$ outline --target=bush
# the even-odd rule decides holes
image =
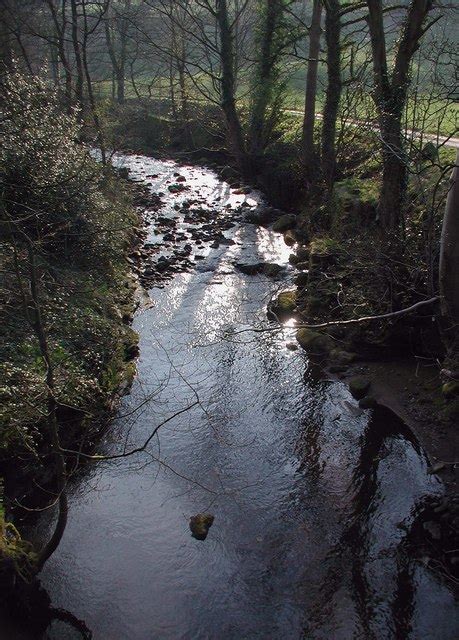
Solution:
[[[46,370],[37,330],[37,299],[54,373],[56,398],[60,405],[96,418],[121,382],[128,347],[135,342],[135,334],[121,321],[132,306],[132,287],[128,281],[126,255],[133,227],[139,223],[131,204],[131,194],[110,170],[99,165],[79,141],[80,128],[75,114],[62,113],[58,98],[41,80],[12,74],[0,79],[0,96],[2,100],[0,130],[1,232],[0,257],[1,264],[0,307],[3,321],[0,327],[1,356],[0,375],[0,450],[11,453],[18,450],[35,451],[40,441],[42,421],[46,413]]]

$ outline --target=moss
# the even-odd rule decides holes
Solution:
[[[205,540],[208,534],[209,530],[212,525],[214,521],[214,516],[210,514],[206,513],[200,513],[195,516],[191,516],[189,525],[192,535],[195,539],[201,540]]]
[[[338,365],[347,365],[353,363],[356,359],[356,354],[346,351],[339,349],[333,349],[330,353],[330,360],[333,364]]]
[[[296,309],[297,298],[297,294],[296,290],[288,290],[280,293],[270,307],[272,311],[278,318],[282,319],[290,317],[293,315]]]
[[[379,185],[377,181],[368,178],[364,179],[353,177],[336,183],[334,187],[331,203],[329,207],[329,216],[333,232],[338,236],[346,235],[359,228],[364,225],[366,226],[375,219],[375,215],[379,197]]]
[[[309,245],[309,257],[318,256],[326,256],[333,255],[339,252],[340,248],[340,244],[338,240],[332,237],[328,236],[318,236],[311,241]]]
[[[37,559],[37,555],[34,551],[32,544],[22,539],[21,535],[13,524],[5,520],[5,513],[3,501],[3,481],[0,477],[0,573],[4,562],[6,568],[12,564],[16,572],[25,580],[29,580],[32,576],[34,572],[34,567]]]
[[[297,218],[294,214],[285,214],[275,221],[272,226],[272,230],[276,232],[283,233],[289,230],[294,228],[296,226]]]
[[[297,340],[302,348],[313,353],[323,354],[328,352],[332,349],[333,343],[329,337],[319,332],[306,328],[299,328],[296,334]]]
[[[444,384],[443,383],[442,389],[442,393],[445,398],[450,399],[459,396],[459,382],[455,381],[451,381]]]

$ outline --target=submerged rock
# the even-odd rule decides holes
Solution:
[[[205,540],[208,534],[209,530],[212,525],[214,521],[214,516],[210,514],[204,513],[200,513],[190,518],[189,526],[193,537],[198,540]]]

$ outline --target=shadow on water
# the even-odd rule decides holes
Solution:
[[[315,640],[391,640],[406,639],[453,640],[454,635],[452,594],[419,562],[406,540],[423,497],[442,493],[442,485],[427,473],[427,462],[411,432],[387,410],[358,411],[345,385],[316,376],[305,352],[286,349],[294,331],[237,334],[235,330],[266,317],[266,303],[279,284],[286,285],[289,277],[288,252],[279,235],[244,224],[228,231],[235,244],[209,251],[193,272],[178,275],[163,289],[149,292],[155,304],[139,309],[133,326],[141,336],[137,378],[103,447],[107,452],[144,441],[154,425],[198,396],[201,404],[166,427],[150,449],[150,457],[101,465],[86,471],[72,489],[69,524],[62,544],[43,572],[43,582],[55,605],[72,611],[93,630],[95,640],[136,640],[309,638]],[[215,209],[242,203],[210,171],[181,166],[190,188],[186,195],[168,198],[163,212],[172,212],[174,203],[203,193]],[[155,190],[168,187],[177,165],[136,156],[124,158],[134,176],[147,182]],[[234,262],[272,261],[286,265],[286,279],[277,284],[262,276],[246,276],[234,270]],[[190,537],[188,517],[210,509],[216,519],[204,543]],[[146,178],[159,173],[158,182]]]

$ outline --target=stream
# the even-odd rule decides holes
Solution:
[[[422,497],[443,493],[441,481],[427,472],[428,462],[411,432],[386,409],[359,411],[345,384],[320,375],[304,351],[291,348],[294,332],[291,321],[280,331],[252,332],[249,328],[266,319],[266,305],[275,290],[289,287],[294,275],[282,236],[257,226],[239,222],[223,233],[233,243],[193,245],[191,256],[200,255],[188,272],[179,272],[167,283],[152,287],[137,309],[133,328],[141,335],[137,377],[103,443],[102,451],[112,453],[142,445],[158,424],[187,407],[192,407],[161,427],[145,453],[86,468],[71,486],[69,522],[62,543],[43,571],[42,580],[55,605],[70,611],[89,626],[95,640],[231,640],[250,639],[377,640],[406,639],[453,640],[456,636],[454,600],[446,585],[418,559],[404,553],[404,540]],[[239,196],[211,170],[143,157],[118,155],[115,164],[130,168],[130,177],[164,194],[161,216],[174,218],[187,243],[194,225],[183,221],[182,203],[195,197],[202,208],[229,214],[242,205],[255,208],[263,197],[255,192]],[[263,275],[244,275],[233,265],[264,261],[285,265],[283,276],[276,281]],[[204,511],[216,517],[205,542],[191,537],[188,518]],[[173,250],[156,231],[153,219],[147,240],[167,256]],[[48,638],[76,638],[56,622]],[[177,172],[184,178],[185,190],[169,193]],[[44,516],[42,530],[50,525]]]

